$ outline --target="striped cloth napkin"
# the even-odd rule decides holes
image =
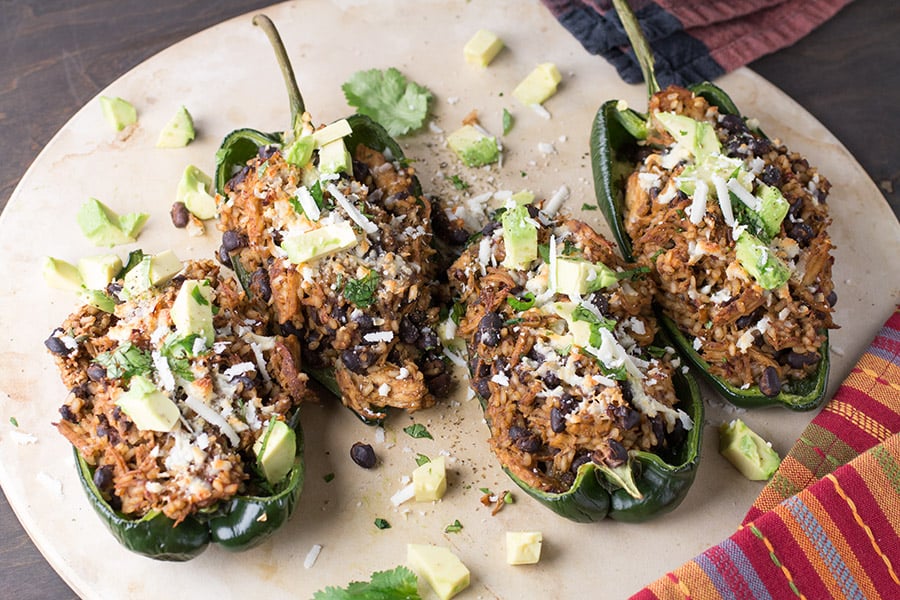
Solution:
[[[713,79],[774,51],[791,45],[837,13],[849,0],[630,0],[630,5],[638,18],[656,58],[656,76],[663,87],[670,84],[686,85]],[[618,17],[609,0],[542,0],[563,26],[573,34],[590,53],[602,56],[615,66],[622,78],[630,84],[642,81],[641,72]]]
[[[694,600],[755,599],[819,600],[832,598],[892,600],[900,598],[900,403],[900,311],[898,307],[832,399],[810,423],[755,502],[735,534],[631,596],[638,600],[690,599]]]

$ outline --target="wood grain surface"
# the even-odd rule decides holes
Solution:
[[[270,4],[266,1],[240,0],[157,0],[149,3],[143,0],[0,0],[0,199],[0,210],[5,206],[16,185],[41,149],[77,110],[112,81],[153,54],[194,33],[221,21]],[[856,0],[831,20],[792,47],[758,60],[749,66],[791,96],[817,118],[849,149],[886,196],[896,214],[900,214],[900,154],[892,139],[900,127],[900,4],[894,0]],[[0,493],[0,597],[20,600],[77,597],[42,558],[18,523],[4,496]]]

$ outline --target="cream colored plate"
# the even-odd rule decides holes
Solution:
[[[735,415],[707,390],[708,420],[701,468],[688,498],[674,513],[644,525],[570,523],[517,492],[490,455],[479,406],[462,391],[447,405],[414,415],[435,435],[435,441],[412,439],[401,431],[412,419],[396,414],[387,423],[387,444],[374,443],[375,432],[334,404],[306,408],[308,483],[295,516],[270,542],[240,556],[212,547],[189,564],[166,564],[136,556],[120,548],[89,507],[76,479],[69,446],[50,426],[66,394],[42,342],[76,305],[71,295],[46,288],[39,274],[39,258],[47,254],[73,261],[101,251],[83,239],[75,223],[76,208],[91,195],[124,212],[140,209],[152,215],[138,246],[153,252],[172,247],[182,258],[211,257],[220,235],[192,238],[171,226],[168,214],[180,172],[190,162],[210,172],[221,137],[236,127],[281,130],[289,123],[286,95],[268,41],[246,16],[216,26],[156,55],[104,91],[133,101],[141,124],[128,139],[118,139],[104,122],[97,101],[89,102],[50,142],[23,179],[0,220],[0,332],[0,482],[19,518],[47,559],[79,594],[88,598],[131,598],[188,597],[302,598],[327,585],[343,584],[404,563],[407,542],[450,545],[472,571],[472,586],[461,598],[561,598],[589,589],[598,597],[620,597],[634,591],[733,532],[763,485],[745,480],[718,455],[715,425]],[[403,142],[427,189],[459,194],[436,177],[439,171],[471,181],[473,193],[527,187],[545,197],[565,183],[573,194],[566,208],[578,214],[583,203],[594,203],[587,141],[595,110],[607,98],[622,98],[641,110],[646,104],[643,86],[625,86],[603,59],[589,56],[538,2],[305,0],[268,9],[286,41],[309,109],[320,123],[350,114],[339,86],[357,69],[394,66],[434,91],[434,124],[450,132],[471,109],[478,109],[485,127],[499,134],[501,108],[508,107],[516,116],[516,127],[504,138],[505,164],[489,171],[464,169],[441,148],[441,136],[429,130]],[[743,68],[719,81],[743,110],[806,157],[831,179],[837,307],[831,390],[842,380],[895,305],[900,274],[900,227],[885,201],[852,156],[811,115],[757,75]],[[435,456],[446,451],[451,457],[450,489],[438,504],[406,504],[402,515],[388,500],[415,466],[415,452]],[[559,94],[546,103],[550,121],[517,104],[509,92],[538,62],[556,62],[564,76]],[[812,416],[770,408],[742,415],[783,454]],[[505,564],[504,531],[536,529],[544,532],[544,555],[538,566],[512,567]],[[182,103],[195,117],[200,137],[186,149],[154,149],[155,135]],[[462,45],[479,28],[491,28],[508,46],[486,71],[463,62]],[[479,487],[513,491],[517,501],[494,517],[479,502]],[[373,443],[382,464],[367,472],[350,462],[348,449],[357,439]],[[324,547],[314,567],[305,570],[303,561],[314,543]],[[443,534],[443,528],[458,518],[465,527],[460,534]],[[598,211],[581,215],[607,233]],[[553,143],[557,153],[544,156],[538,149],[539,142]],[[381,531],[372,524],[376,517],[387,518],[393,528]]]

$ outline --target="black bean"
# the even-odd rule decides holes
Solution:
[[[270,300],[272,292],[267,271],[262,268],[258,268],[251,276],[250,286],[254,293],[266,303]]]
[[[122,503],[121,498],[114,494],[111,494],[108,500],[109,506],[115,511],[120,511],[122,508]]]
[[[368,357],[368,353],[359,347],[345,350],[341,352],[341,360],[346,367],[351,371],[358,374],[364,373],[373,361]]]
[[[242,374],[232,379],[232,383],[241,383],[244,391],[251,390],[255,388],[255,384],[254,380],[245,374]]]
[[[540,450],[542,443],[541,438],[534,433],[528,432],[528,434],[516,440],[515,444],[518,449],[524,452],[530,453],[534,453]]]
[[[726,155],[730,157],[741,157],[747,155],[747,148],[743,136],[734,136],[727,139],[724,146]]]
[[[836,291],[832,290],[826,297],[826,302],[830,305],[828,306],[834,307],[836,304],[838,297],[836,293]]]
[[[364,182],[370,175],[370,171],[367,165],[360,161],[354,159],[352,162],[353,174],[354,179],[360,182]]]
[[[233,190],[244,181],[250,170],[249,166],[243,166],[239,172],[238,172],[229,179],[226,184],[226,188]]]
[[[538,351],[533,345],[529,351],[526,356],[530,359],[538,363],[542,363],[545,358],[544,354]]]
[[[650,188],[649,192],[649,196],[651,200],[655,201],[657,198],[661,190],[658,186],[655,186]]]
[[[67,355],[71,352],[61,340],[55,335],[61,331],[56,329],[52,335],[45,340],[44,344],[52,353],[63,356]]]
[[[271,157],[278,149],[278,147],[273,145],[265,145],[258,148],[258,155],[261,159],[265,160]]]
[[[371,469],[376,465],[377,459],[376,455],[371,445],[360,442],[356,442],[352,446],[350,450],[351,459],[359,466],[366,469]]]
[[[452,376],[448,373],[444,372],[426,381],[426,385],[430,393],[436,397],[440,398],[444,398],[448,396],[452,388]]]
[[[428,350],[436,348],[439,346],[439,340],[435,331],[429,327],[425,327],[421,331],[417,344],[418,347],[423,350]]]
[[[464,244],[468,239],[470,234],[460,223],[458,220],[451,221],[447,214],[439,205],[435,204],[432,211],[432,226],[436,237],[449,245],[456,246]]]
[[[239,248],[246,246],[248,242],[246,236],[234,230],[226,230],[222,236],[222,246],[226,251],[230,252]]]
[[[565,431],[566,427],[566,419],[564,414],[556,407],[552,407],[550,413],[550,418],[551,430],[555,433],[561,433]]]
[[[92,362],[87,368],[86,373],[89,379],[93,381],[101,381],[106,378],[107,372],[105,367],[97,363]]]
[[[807,223],[794,223],[788,232],[788,236],[798,242],[801,246],[805,246],[815,235],[813,230]]]
[[[758,314],[758,310],[742,316],[738,318],[735,322],[736,326],[741,329],[745,329],[750,326],[754,323],[759,320]]]
[[[537,207],[532,204],[527,204],[526,209],[529,215],[529,217],[533,219],[537,219],[539,215],[539,211]]]
[[[799,369],[809,365],[817,364],[820,359],[819,354],[815,352],[803,353],[798,353],[791,350],[787,355],[786,360],[788,365],[795,369]]]
[[[68,405],[65,404],[59,407],[59,412],[63,419],[71,423],[76,423],[78,420],[77,416],[71,409]]]
[[[374,329],[374,322],[372,317],[368,314],[362,313],[363,314],[358,314],[352,317],[353,322],[357,324],[357,329],[362,333],[370,331]],[[402,324],[401,327],[402,330]]]
[[[611,406],[608,410],[609,413],[618,427],[627,430],[634,428],[640,423],[640,413],[637,411],[627,406]]]
[[[481,231],[483,236],[488,237],[492,235],[494,231],[500,227],[500,223],[497,221],[490,221],[485,225]]]
[[[517,441],[529,435],[529,431],[525,428],[517,425],[512,425],[509,430],[509,437],[511,441]]]
[[[722,116],[719,122],[722,128],[732,133],[741,133],[747,131],[746,124],[740,116],[732,114],[727,114]]]
[[[103,465],[94,470],[93,481],[94,483],[99,490],[105,490],[111,487],[113,483],[113,477],[114,475],[112,466],[108,465]]]
[[[666,426],[664,419],[660,413],[649,419],[650,421],[651,429],[657,441],[657,446],[661,446],[665,440]]]
[[[310,349],[306,347],[301,347],[301,354],[303,365],[313,368],[322,368],[328,366],[328,362],[320,351]]]
[[[817,201],[821,204],[826,204],[828,192],[818,189],[816,189],[813,194]]]
[[[500,314],[495,312],[490,312],[485,314],[479,323],[477,335],[480,342],[490,347],[496,347],[500,342],[500,329],[503,323],[503,320]]]
[[[753,154],[756,156],[763,156],[770,152],[772,148],[771,142],[765,138],[753,136],[748,142],[748,146]]]
[[[581,466],[592,461],[591,455],[588,452],[580,451],[575,457],[572,462],[570,469],[571,472],[576,473]]]
[[[435,355],[429,354],[420,362],[420,369],[425,377],[429,378],[437,376],[446,372],[446,365],[443,359]]]
[[[604,457],[604,462],[609,466],[614,468],[620,466],[625,463],[628,457],[628,453],[622,444],[615,440],[611,439],[607,440],[608,451]]]
[[[97,437],[108,437],[110,430],[108,423],[100,423],[96,428],[96,433]]]
[[[491,393],[488,378],[481,378],[473,380],[472,385],[475,392],[482,398],[486,400],[491,397]]]
[[[567,392],[564,392],[560,398],[560,402],[559,406],[561,411],[565,414],[569,414],[571,412],[577,407],[578,403],[574,396]]]
[[[776,187],[780,186],[782,182],[782,171],[776,166],[771,164],[766,166],[760,174],[760,178],[762,182],[768,185]]]
[[[589,301],[597,308],[601,315],[606,316],[610,316],[609,307],[609,303],[607,297],[603,294],[599,292],[593,292],[589,297]]]
[[[177,201],[171,206],[170,215],[173,225],[177,228],[185,228],[189,222],[190,214],[184,202]]]
[[[89,382],[85,381],[75,386],[70,389],[70,393],[81,399],[88,399],[90,396],[90,389]]]
[[[776,396],[780,393],[782,385],[776,368],[768,365],[764,370],[759,379],[758,383],[760,390],[765,396],[770,397]]]
[[[558,387],[561,383],[559,377],[555,373],[548,371],[541,377],[543,382],[547,389],[554,389]]]
[[[279,329],[282,335],[282,336],[286,336],[293,335],[298,337],[302,334],[302,330],[297,327],[290,321],[286,321],[278,324]]]
[[[686,438],[686,431],[681,420],[679,419],[675,419],[672,431],[668,433],[666,437],[669,448],[678,448],[682,446],[684,441]]]
[[[627,379],[620,382],[620,389],[623,400],[629,404],[631,404],[633,399],[633,390],[630,382]]]

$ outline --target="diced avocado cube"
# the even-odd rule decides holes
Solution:
[[[447,136],[448,145],[468,167],[477,167],[496,162],[499,157],[499,151],[496,140],[493,136],[487,136],[471,125],[466,125]]]
[[[556,93],[561,77],[560,73],[555,65],[551,63],[542,63],[535,68],[525,79],[520,82],[513,92],[513,96],[525,105],[541,104]]]
[[[512,269],[528,269],[530,265],[538,256],[537,237],[537,227],[530,217],[526,206],[520,205],[504,212],[501,217],[505,254],[503,266]]]
[[[282,242],[281,247],[288,255],[288,260],[295,264],[306,263],[324,256],[350,248],[358,244],[356,234],[349,222],[341,221],[341,222],[327,225],[313,230],[287,236]]]
[[[737,240],[735,248],[737,260],[741,265],[763,289],[775,289],[785,284],[791,276],[791,272],[787,265],[774,254],[771,250],[755,236],[744,230]]]
[[[511,199],[513,203],[520,206],[525,205],[531,204],[534,200],[535,196],[533,192],[529,190],[522,190],[511,195]]]
[[[673,137],[679,145],[683,146],[694,155],[698,163],[704,162],[707,158],[721,154],[721,145],[716,135],[714,127],[709,123],[692,119],[684,115],[670,112],[658,112],[655,116],[659,121]]]
[[[556,262],[556,290],[571,297],[583,295],[613,285],[618,281],[615,271],[601,263],[592,263],[579,259],[559,257]]]
[[[170,279],[183,268],[182,263],[170,249],[156,255],[146,256],[125,275],[123,286],[130,294],[135,295],[147,290],[152,286],[157,285]]]
[[[590,325],[587,321],[575,320],[573,314],[578,305],[573,302],[555,302],[545,306],[545,310],[549,312],[565,319],[569,334],[571,337],[571,343],[579,347],[584,348],[590,346],[591,329]],[[558,340],[561,343],[568,340]]]
[[[444,457],[442,456],[420,466],[413,471],[412,477],[415,494],[415,498],[417,502],[423,502],[439,500],[445,493],[447,485],[445,463]]]
[[[83,279],[81,274],[75,266],[63,260],[47,256],[42,260],[42,274],[46,283],[50,286],[58,289],[77,292],[81,290],[83,286]]]
[[[319,151],[319,172],[326,174],[336,174],[341,172],[352,173],[352,158],[346,147],[342,137],[326,144],[322,145]]]
[[[761,481],[770,479],[780,465],[780,459],[776,451],[763,438],[753,431],[741,419],[736,419],[728,423],[724,423],[719,427],[720,441],[719,452],[724,456],[748,479]]]
[[[181,105],[173,117],[163,128],[160,133],[156,143],[156,147],[161,148],[172,148],[183,147],[187,145],[194,139],[196,134],[192,117],[185,106]]]
[[[81,300],[87,304],[108,313],[114,313],[116,304],[115,300],[102,291],[95,289],[83,289],[80,294]]]
[[[98,246],[111,246],[134,242],[140,228],[146,220],[148,215],[141,213],[132,213],[121,218],[110,208],[95,198],[89,198],[79,209],[76,219],[84,235],[93,243]]]
[[[346,119],[341,119],[313,132],[312,137],[318,146],[323,146],[334,141],[344,138],[352,133],[352,129],[349,123]]]
[[[208,281],[186,280],[182,284],[170,311],[170,316],[177,332],[182,336],[188,336],[192,334],[200,335],[206,342],[207,347],[211,345],[215,337],[215,332],[213,324],[213,307],[214,293]]]
[[[285,477],[294,465],[296,450],[296,434],[286,422],[278,420],[272,420],[262,436],[254,443],[253,450],[257,457],[257,464],[270,485],[275,485]]]
[[[310,135],[305,135],[296,139],[285,149],[284,154],[286,162],[297,167],[305,167],[311,160],[313,151],[316,145],[315,139]]]
[[[774,238],[780,232],[781,224],[788,212],[790,207],[788,202],[778,188],[764,184],[762,184],[757,191],[756,195],[760,202],[758,212],[761,219],[765,231],[770,238]]]
[[[131,378],[129,389],[121,393],[115,402],[129,417],[140,430],[149,431],[170,432],[179,419],[180,413],[178,408],[171,399],[144,376],[136,375]]]
[[[454,553],[444,547],[420,544],[407,544],[407,564],[426,581],[441,600],[448,600],[469,586],[470,582],[470,572]]]
[[[709,122],[698,122],[697,126],[694,153],[698,161],[702,161],[710,157],[721,154],[721,145],[716,134],[715,129]]]
[[[103,290],[110,283],[121,270],[123,266],[121,259],[117,255],[109,254],[85,257],[78,260],[78,269],[82,276],[85,287],[94,290]]]
[[[465,44],[463,51],[465,59],[467,63],[476,65],[482,67],[486,67],[504,47],[504,43],[497,35],[490,31],[481,29]]]
[[[522,531],[516,532],[506,532],[507,563],[512,565],[535,564],[539,562],[540,558],[542,543],[542,532]]]
[[[99,100],[103,114],[106,119],[117,131],[121,130],[137,121],[137,115],[135,107],[127,101],[118,97],[113,98],[101,96]]]
[[[189,212],[199,219],[205,220],[214,218],[217,214],[215,198],[209,193],[212,188],[212,178],[194,165],[188,165],[183,173],[176,190],[176,200],[184,203]]]

